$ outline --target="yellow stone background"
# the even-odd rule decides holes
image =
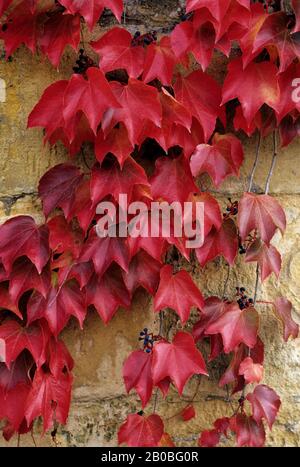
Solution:
[[[57,441],[60,446],[91,446],[100,445],[115,446],[117,427],[126,418],[126,414],[140,410],[140,403],[135,394],[126,395],[121,375],[123,360],[132,351],[138,348],[138,334],[143,327],[158,328],[157,317],[153,312],[151,299],[142,291],[137,291],[131,312],[119,311],[109,326],[105,327],[96,314],[90,314],[81,333],[73,320],[63,336],[76,362],[73,398],[68,424],[58,430]],[[59,71],[54,70],[42,57],[34,57],[24,48],[20,48],[8,64],[0,57],[0,78],[6,82],[6,102],[0,102],[0,224],[12,215],[29,214],[39,220],[43,219],[36,193],[39,178],[51,167],[67,159],[66,152],[62,146],[52,148],[43,145],[41,129],[26,130],[27,116],[47,86],[57,80],[70,76],[75,56],[71,49],[66,53]],[[282,399],[282,405],[278,419],[267,439],[267,446],[300,446],[300,346],[299,339],[284,344],[280,324],[269,307],[257,306],[261,320],[261,335],[266,345],[265,376],[263,382],[273,387]],[[273,275],[259,289],[258,299],[270,301],[279,296],[285,296],[293,302],[295,319],[299,322],[300,298],[299,275],[300,271],[299,140],[280,152],[271,184],[271,192],[286,209],[288,228],[283,238],[277,233],[274,243],[283,255],[282,271],[278,282]],[[199,384],[196,377],[185,388],[182,402],[172,390],[166,401],[158,398],[158,410],[166,419],[166,429],[179,445],[195,445],[199,432],[210,427],[215,419],[232,413],[224,391],[217,386],[219,371],[217,367],[211,369],[210,379],[202,377]],[[163,2],[129,2],[127,26],[134,31],[138,28],[130,18],[140,17],[139,29],[143,31],[155,27],[162,27],[167,16],[169,23],[176,17],[179,2],[172,0]],[[205,296],[216,295],[222,296],[227,270],[223,260],[216,259],[203,269],[187,263],[184,265],[192,274]],[[235,200],[247,189],[250,171],[254,160],[255,140],[245,140],[245,161],[239,179],[229,178],[215,194],[224,208],[228,194]],[[227,295],[232,299],[237,285],[246,287],[250,296],[253,291],[255,279],[255,265],[245,265],[243,258],[239,258],[235,267],[231,270]],[[268,139],[263,143],[254,186],[257,191],[263,190],[272,157],[272,141]],[[176,414],[193,396],[198,383],[199,387],[195,400],[197,418],[187,423],[182,422]],[[53,445],[50,435],[36,436],[36,443],[41,446]],[[32,446],[32,439],[28,436],[21,438],[21,445]],[[210,70],[219,77],[220,61]],[[232,445],[233,440],[224,440],[223,445]],[[153,400],[146,411],[152,411]],[[17,444],[15,437],[10,444]],[[0,441],[0,446],[7,444]]]

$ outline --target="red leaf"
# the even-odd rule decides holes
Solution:
[[[153,387],[153,381],[151,368],[152,366],[152,354],[153,353],[149,354],[141,350],[138,350],[131,353],[124,363],[123,368],[123,377],[127,393],[128,393],[134,388],[141,399],[143,408],[146,406],[152,395]]]
[[[214,226],[210,232],[205,239],[202,247],[195,249],[197,258],[202,267],[203,267],[210,261],[216,257],[221,255],[227,260],[230,265],[233,265],[237,254],[238,248],[238,238],[236,225],[232,219],[227,219],[223,221],[220,229],[218,231]]]
[[[44,269],[40,275],[37,271],[35,266],[30,261],[23,257],[17,260],[10,275],[9,290],[10,296],[15,304],[18,304],[18,302],[23,293],[29,290],[33,289],[41,293],[46,298],[48,291],[50,287],[51,279],[50,272],[48,269]]]
[[[142,73],[144,68],[145,52],[143,47],[139,46],[132,46],[132,35],[125,29],[118,27],[114,27],[107,32],[97,41],[91,43],[92,48],[96,51],[100,58],[100,69],[105,73],[119,69],[125,69],[131,78],[138,78]]]
[[[153,352],[153,361],[152,372],[154,383],[155,385],[167,377],[169,377],[175,385],[180,395],[182,394],[184,386],[189,378],[196,374],[202,374],[207,375],[206,365],[201,354],[197,348],[191,335],[180,330],[175,336],[172,343],[164,342],[158,342],[155,346]]]
[[[176,26],[171,35],[171,39],[172,47],[177,57],[183,59],[187,53],[192,52],[195,58],[202,68],[204,72],[211,62],[216,41],[216,31],[217,25],[208,11],[204,10],[198,14],[194,14],[193,21],[185,21]]]
[[[232,175],[238,176],[244,157],[244,153],[240,140],[233,135],[221,135],[216,133],[213,138],[212,145],[202,144],[197,146],[195,153],[192,155],[190,164],[193,176],[197,176],[202,173],[207,172],[210,176],[217,187],[227,176]]]
[[[158,415],[154,414],[146,417],[136,414],[129,414],[125,422],[121,426],[118,433],[118,444],[126,444],[130,447],[157,447],[164,433],[164,425],[162,419]]]
[[[111,130],[107,137],[105,139],[101,128],[98,132],[97,137],[95,143],[95,154],[98,161],[102,163],[105,157],[108,153],[112,153],[117,159],[122,169],[124,163],[129,157],[135,147],[129,142],[127,130],[122,123],[119,126]]]
[[[258,262],[259,267],[260,267],[262,282],[273,272],[274,272],[278,279],[280,273],[281,267],[281,256],[277,249],[273,245],[268,246],[262,242],[258,239],[248,247],[244,261],[249,262]]]
[[[157,199],[161,198],[170,203],[174,201],[178,201],[183,204],[189,198],[190,193],[199,191],[194,182],[188,162],[185,157],[182,155],[174,159],[166,157],[161,157],[156,160],[155,167],[155,172],[150,181],[151,185],[151,191],[154,198]],[[165,183],[167,179],[170,183]]]
[[[157,312],[167,307],[169,307],[175,310],[184,324],[189,318],[191,307],[195,306],[202,310],[204,303],[202,294],[196,285],[195,285],[187,271],[182,270],[176,274],[173,274],[173,269],[171,265],[166,265],[161,269],[160,276],[160,282],[159,287],[154,299],[154,310]]]
[[[91,199],[95,205],[108,195],[112,195],[118,203],[120,194],[126,194],[128,197],[128,202],[131,203],[132,192],[135,185],[149,185],[147,177],[145,172],[141,165],[135,162],[133,158],[129,157],[124,163],[123,167],[120,169],[118,162],[114,161],[113,164],[107,167],[103,165],[100,168],[97,164],[92,170],[91,185]],[[113,184],[110,182],[114,180]]]
[[[71,211],[75,197],[75,192],[83,178],[83,174],[73,165],[67,164],[59,164],[48,171],[41,179],[39,183],[39,196],[41,197],[43,204],[43,210],[46,217],[55,209],[59,207],[62,209],[66,217],[68,217]]]
[[[41,273],[43,268],[47,262],[49,258],[48,231],[47,226],[37,226],[33,218],[29,216],[17,216],[10,219],[0,226],[0,257],[7,272],[10,273],[15,260],[21,256],[27,256],[36,267],[39,273]]]
[[[163,36],[160,40],[159,44],[155,43],[151,44],[147,47],[143,74],[142,78],[144,82],[148,83],[156,79],[160,80],[163,85],[172,85],[172,80],[174,68],[176,64],[176,58],[173,51],[171,47],[171,39],[167,36]]]
[[[274,304],[276,313],[283,325],[283,330],[284,340],[287,342],[290,336],[293,338],[297,338],[299,334],[299,325],[293,320],[292,315],[292,303],[287,299],[282,297],[276,299]]]
[[[63,53],[66,46],[69,45],[76,51],[80,41],[80,16],[65,15],[60,13],[56,14],[51,16],[44,25],[43,33],[40,38],[39,43],[42,53],[48,57],[53,66],[58,67]]]
[[[161,264],[142,250],[134,256],[130,263],[128,272],[122,271],[123,279],[127,289],[132,297],[137,287],[142,286],[146,290],[152,295],[154,295],[157,289],[159,282],[160,276]]]
[[[220,433],[215,429],[211,430],[206,430],[202,432],[200,436],[198,441],[198,445],[202,447],[215,447],[220,441]]]
[[[239,370],[241,362],[249,355],[255,364],[259,364],[262,365],[264,361],[264,346],[262,342],[258,336],[256,345],[250,351],[250,356],[249,354],[249,348],[242,344],[234,350],[234,354],[230,363],[230,364],[221,378],[219,382],[219,386],[222,387],[227,384],[236,383],[234,388],[233,393],[237,392],[243,388],[245,384],[245,380],[243,376],[239,375]]]
[[[103,275],[110,265],[114,262],[118,264],[126,272],[128,272],[130,256],[127,244],[125,238],[111,237],[108,236],[104,238],[99,238],[92,228],[88,239],[83,248],[83,250],[79,260],[81,262],[93,261],[94,267],[96,272],[99,277]]]
[[[45,128],[45,140],[48,140],[58,128],[64,128],[63,107],[63,102],[65,91],[68,85],[68,80],[61,80],[52,84],[44,91],[42,96],[28,117],[28,128],[37,127],[41,127]]]
[[[204,203],[204,236],[205,238],[214,226],[217,231],[221,228],[222,224],[222,216],[218,201],[208,192],[203,192],[201,193],[194,193],[189,195],[188,202],[194,203],[193,212],[193,221],[197,220],[195,209],[196,203]]]
[[[217,118],[220,113],[221,95],[221,91],[220,87],[213,78],[199,70],[194,72],[193,72],[184,78],[179,76],[174,86],[175,94],[176,99],[183,104],[198,121],[202,125],[205,137],[205,141],[208,141],[214,130]]]
[[[86,305],[94,305],[99,315],[105,324],[108,324],[115,314],[120,306],[128,309],[131,303],[130,297],[122,278],[119,269],[110,269],[101,278],[94,275],[85,287],[86,293]]]
[[[241,363],[239,369],[239,375],[243,375],[247,384],[250,383],[259,383],[263,378],[263,366],[260,364],[254,363],[251,357],[246,357]]]
[[[257,340],[257,335],[259,323],[259,319],[257,311],[253,308],[247,308],[241,311],[237,303],[232,303],[227,307],[225,312],[215,321],[206,328],[206,335],[215,334],[221,334],[223,339],[224,349],[225,353],[228,353],[234,350],[236,346],[243,342],[245,344],[252,349],[255,345]]]
[[[61,215],[53,217],[50,221],[46,222],[49,229],[49,243],[51,250],[57,254],[65,253],[66,252],[71,253],[74,258],[77,258],[80,252],[82,246],[83,240],[83,235],[81,230],[76,226],[75,228],[72,224],[68,224],[64,216]]]
[[[96,136],[98,126],[100,123],[104,112],[112,108],[116,108],[121,107],[114,96],[110,85],[100,69],[93,67],[89,67],[86,73],[88,79],[87,80],[81,75],[77,74],[73,74],[66,88],[64,96],[64,103],[63,114],[66,124],[71,123],[78,111],[82,111],[85,114],[94,133]],[[75,136],[75,131],[73,130],[69,135],[72,141]]]
[[[300,110],[300,104],[296,102],[293,98],[294,93],[295,89],[293,86],[294,80],[298,79],[300,75],[300,63],[292,63],[284,72],[279,74],[278,81],[280,89],[280,100],[276,108],[277,118],[278,123],[288,114],[296,109]]]
[[[53,334],[57,337],[64,328],[69,320],[70,316],[75,316],[79,321],[81,328],[86,315],[86,311],[83,294],[82,294],[77,283],[72,284],[70,281],[69,283],[62,285],[59,289],[53,288],[50,291],[46,300],[42,295],[37,293],[32,295],[29,300],[27,307],[28,323],[29,324],[39,319],[44,318],[46,319]]]
[[[196,417],[196,414],[195,409],[193,405],[189,405],[189,406],[182,410],[181,415],[181,416],[184,421],[188,421]]]
[[[82,17],[83,16],[88,25],[89,29],[92,30],[99,19],[103,12],[104,8],[109,8],[120,22],[123,9],[123,0],[60,0],[59,3],[65,7],[68,13],[73,14],[79,13]]]
[[[17,304],[13,301],[6,287],[2,284],[0,284],[0,310],[7,310],[11,311],[22,320],[24,318],[23,317],[19,309]]]
[[[224,17],[231,3],[234,2],[238,3],[245,8],[250,9],[250,0],[187,0],[187,12],[188,12],[202,8],[207,8],[214,17],[219,21]]]
[[[247,395],[247,400],[251,403],[252,407],[253,415],[253,419],[259,424],[263,418],[267,421],[270,431],[280,408],[281,402],[279,397],[273,389],[265,385],[257,385],[252,393]]]
[[[222,105],[235,98],[238,98],[242,106],[246,122],[250,125],[259,109],[265,104],[276,110],[277,105],[279,101],[279,89],[277,77],[277,67],[269,62],[250,63],[244,70],[241,58],[231,61],[228,67],[228,73],[225,80],[223,88],[223,94]]]
[[[16,321],[10,320],[6,320],[0,327],[0,360],[5,362],[8,368],[10,368],[13,361],[15,361],[21,352],[26,349],[30,352],[37,366],[39,367],[46,361],[45,348],[50,336],[47,327],[39,323],[34,324],[26,328],[19,325]]]
[[[55,421],[65,424],[68,416],[71,396],[72,382],[72,375],[61,373],[58,378],[49,373],[44,372],[42,369],[36,371],[33,381],[32,388],[26,401],[25,416],[29,426],[36,417],[43,416],[43,431],[45,432],[50,429]]]
[[[290,34],[288,27],[290,22],[290,17],[284,12],[279,12],[271,14],[267,17],[257,34],[253,46],[253,53],[259,52],[265,48],[274,47],[277,51],[280,61],[279,73],[285,71],[290,64],[294,61],[295,57],[300,57],[300,43],[298,34]]]
[[[48,345],[49,363],[49,368],[52,374],[57,378],[63,373],[70,373],[74,366],[74,362],[66,346],[62,340],[56,339],[52,337]]]
[[[196,341],[201,340],[205,335],[205,331],[208,326],[215,321],[221,316],[222,316],[226,309],[228,305],[226,302],[217,297],[212,296],[206,299],[204,305],[201,310],[200,320],[194,325],[193,330],[193,336]]]
[[[258,195],[251,193],[244,193],[239,205],[238,224],[241,237],[243,241],[254,228],[258,230],[263,241],[269,246],[271,240],[274,235],[277,228],[279,228],[282,234],[285,230],[286,226],[286,219],[285,214],[281,206],[275,199],[268,195]]]
[[[254,419],[243,414],[238,414],[231,419],[231,428],[237,435],[237,443],[239,447],[245,446],[254,447],[260,447],[264,446],[265,440],[265,431],[262,422],[257,423]]]
[[[3,431],[3,435],[6,440],[9,440],[15,431],[19,431],[21,425],[24,418],[24,411],[27,398],[30,390],[30,385],[28,384],[20,383],[6,393],[0,385],[0,419],[7,419],[9,422],[8,426],[5,427]]]
[[[123,122],[127,129],[129,140],[132,145],[139,144],[139,138],[146,123],[152,122],[159,127],[161,126],[162,111],[158,96],[158,93],[156,89],[143,83],[137,79],[130,78],[127,85],[125,86],[115,81],[111,82],[110,85],[118,102],[122,105],[122,109],[112,109],[103,116],[102,127],[106,136],[110,131],[118,122]]]
[[[24,44],[34,53],[36,49],[36,44],[40,26],[39,21],[39,16],[34,12],[32,10],[28,4],[27,0],[25,0],[16,6],[8,16],[6,22],[7,27],[3,30],[3,28],[0,29],[0,39],[3,39],[5,45],[6,57],[7,58],[12,55],[17,48],[22,44]]]

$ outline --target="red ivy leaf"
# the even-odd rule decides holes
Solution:
[[[155,172],[150,181],[151,185],[151,191],[154,198],[157,199],[161,198],[170,203],[174,201],[179,201],[180,203],[184,203],[192,192],[197,192],[199,191],[194,182],[188,162],[183,155],[174,159],[166,157],[158,158],[155,164]],[[165,183],[167,179],[169,182]]]
[[[119,163],[121,168],[122,168],[125,162],[133,151],[134,147],[129,140],[127,131],[123,124],[119,124],[119,126],[111,130],[105,139],[102,129],[99,129],[95,143],[95,154],[98,161],[102,163],[105,157],[108,153],[112,153],[117,159]]]
[[[254,447],[260,447],[264,446],[265,440],[265,432],[263,424],[261,422],[257,423],[254,419],[243,414],[238,414],[232,418],[230,422],[231,428],[237,435],[237,443],[239,447],[245,446]]]
[[[58,67],[63,53],[66,46],[69,45],[75,50],[77,50],[80,40],[80,16],[66,15],[59,13],[50,17],[44,26],[43,33],[40,38],[39,43],[42,53],[48,57],[53,66]]]
[[[181,411],[181,416],[183,420],[187,422],[188,421],[196,417],[196,414],[195,409],[193,405],[189,405]]]
[[[130,296],[126,288],[119,270],[117,269],[110,269],[101,277],[94,275],[85,287],[86,293],[86,305],[94,305],[99,315],[106,325],[111,320],[118,309],[121,306],[128,309],[131,303]]]
[[[92,228],[88,239],[83,248],[79,261],[82,262],[86,262],[92,260],[97,274],[100,278],[114,261],[116,263],[126,272],[128,272],[130,257],[128,246],[124,238],[114,237],[109,237],[109,236],[101,238],[97,236],[96,232]]]
[[[41,273],[43,268],[49,259],[48,230],[46,226],[37,226],[33,218],[29,216],[17,216],[11,219],[10,219],[0,226],[0,257],[7,272],[10,273],[15,260],[21,256],[27,256],[36,267],[39,273]]]
[[[280,61],[279,73],[284,72],[287,68],[294,60],[296,57],[300,58],[300,45],[299,34],[290,34],[288,27],[290,22],[290,17],[284,12],[278,12],[268,16],[257,34],[253,46],[253,53],[259,52],[265,48],[272,47],[276,47]]]
[[[47,327],[38,322],[26,328],[19,325],[16,321],[10,320],[6,320],[0,327],[0,360],[5,362],[8,368],[10,368],[12,362],[16,360],[20,353],[25,349],[29,350],[37,366],[39,367],[46,361],[45,348],[50,336]]]
[[[127,289],[132,297],[136,289],[141,286],[145,289],[152,295],[154,295],[157,289],[159,282],[160,276],[161,264],[145,252],[141,250],[138,254],[134,256],[130,263],[128,272],[122,271],[123,279]]]
[[[7,28],[3,30],[1,27],[0,32],[0,39],[4,39],[6,54],[6,58],[12,55],[15,50],[22,44],[24,44],[34,53],[36,49],[36,45],[40,26],[39,17],[31,8],[28,4],[27,0],[25,0],[18,4],[7,17]]]
[[[164,432],[164,425],[162,420],[157,414],[153,414],[146,417],[136,414],[129,414],[125,422],[121,426],[118,433],[118,444],[126,444],[130,447],[153,447],[158,446],[158,444],[161,439]]]
[[[68,217],[71,211],[75,197],[75,192],[83,178],[83,174],[75,166],[68,164],[59,164],[48,171],[41,179],[39,183],[39,196],[41,197],[43,204],[43,210],[46,217],[55,209],[59,207],[62,209],[66,217]]]
[[[118,203],[120,194],[127,194],[129,203],[130,203],[134,186],[137,185],[149,185],[147,177],[145,172],[141,165],[135,162],[133,158],[129,157],[124,163],[123,167],[120,169],[118,162],[116,161],[108,167],[96,165],[92,170],[91,185],[91,199],[95,205],[108,195],[110,194]],[[113,184],[110,182],[114,180]]]
[[[281,402],[279,397],[273,389],[265,385],[257,385],[252,393],[247,395],[247,400],[251,403],[252,407],[253,415],[253,419],[259,424],[263,418],[267,421],[270,431],[280,408]]]
[[[28,425],[37,417],[42,416],[44,421],[43,426],[45,432],[50,429],[55,421],[65,424],[68,416],[71,396],[72,382],[73,379],[71,375],[62,373],[57,377],[45,372],[41,369],[36,371],[33,381],[32,387],[26,402],[25,415]]]
[[[281,321],[283,325],[283,330],[284,340],[287,342],[290,336],[293,338],[297,338],[299,334],[299,325],[293,320],[292,315],[292,305],[290,301],[285,298],[281,297],[276,299],[275,304],[275,310],[277,315]]]
[[[45,140],[49,139],[58,128],[64,127],[63,108],[63,102],[65,91],[68,85],[68,80],[60,80],[50,85],[43,93],[39,101],[31,112],[28,118],[28,128],[37,127],[41,127],[45,128]]]
[[[231,61],[228,67],[228,73],[225,80],[223,88],[223,94],[222,105],[235,98],[238,98],[242,106],[244,115],[248,125],[250,125],[259,109],[265,104],[276,110],[277,105],[279,101],[279,89],[277,75],[278,71],[276,66],[269,62],[251,62],[244,70],[241,58]]]
[[[88,25],[89,29],[92,30],[99,19],[103,12],[104,8],[109,8],[120,22],[123,9],[123,0],[60,0],[60,4],[64,6],[67,10],[67,12],[74,15],[74,14],[78,13],[83,16]]]
[[[118,102],[122,105],[122,109],[113,109],[105,114],[102,122],[102,126],[105,136],[118,122],[122,122],[127,128],[129,140],[132,145],[139,144],[139,138],[146,123],[153,122],[157,127],[161,127],[162,111],[159,99],[158,91],[154,88],[145,84],[138,80],[130,78],[127,85],[125,86],[115,81],[111,81],[110,85]]]
[[[176,64],[176,58],[173,51],[171,47],[171,39],[167,36],[163,36],[160,40],[159,44],[155,43],[150,44],[147,48],[143,74],[142,78],[144,82],[148,83],[156,79],[159,79],[163,85],[172,85],[172,80],[174,68]]]
[[[263,376],[263,368],[262,364],[254,363],[251,357],[246,357],[241,363],[239,369],[239,375],[243,375],[247,384],[250,383],[258,383],[262,380]]]
[[[281,255],[275,247],[271,245],[268,246],[262,242],[258,239],[248,247],[244,261],[249,262],[258,262],[260,268],[262,283],[273,271],[278,278],[280,273],[281,265]]]
[[[191,158],[191,168],[193,176],[197,176],[202,173],[207,172],[213,180],[214,184],[218,187],[225,178],[230,175],[239,175],[239,170],[243,162],[244,154],[241,141],[232,134],[222,135],[215,133],[212,141],[212,145],[202,144],[197,146],[196,150]]]
[[[198,121],[202,125],[206,142],[208,140],[214,131],[217,118],[220,114],[221,94],[221,89],[214,79],[200,70],[193,72],[184,78],[179,76],[174,86],[175,94],[176,99],[183,104]]]
[[[169,307],[175,310],[184,324],[189,318],[191,307],[195,306],[202,310],[204,303],[203,297],[197,286],[195,285],[187,271],[183,270],[173,275],[173,269],[171,265],[166,265],[161,269],[160,276],[160,282],[159,287],[154,299],[154,310],[157,312],[167,307]]]
[[[167,377],[170,378],[175,385],[179,393],[182,394],[184,386],[189,378],[196,374],[202,374],[207,375],[206,365],[200,352],[197,348],[191,335],[180,330],[175,336],[172,343],[166,342],[158,342],[155,346],[153,352],[153,363],[152,372],[154,383],[155,385]]]
[[[258,230],[263,241],[269,246],[270,242],[278,227],[283,235],[286,228],[286,216],[281,206],[275,199],[268,195],[258,195],[251,193],[244,193],[239,205],[238,224],[241,237],[243,241],[253,229],[257,229]]]
[[[223,314],[206,328],[206,335],[215,334],[221,334],[223,339],[224,349],[225,353],[228,353],[234,350],[236,346],[243,342],[245,344],[252,349],[255,345],[257,340],[257,335],[259,323],[259,319],[257,311],[253,308],[247,308],[241,311],[237,303],[233,303],[228,306]]]
[[[214,226],[211,230],[207,237],[205,238],[203,246],[195,250],[197,258],[202,267],[203,267],[210,261],[216,257],[221,255],[227,260],[230,265],[233,265],[237,254],[238,248],[238,237],[236,225],[232,219],[227,219],[223,221],[220,229],[218,231]]]
[[[219,204],[217,200],[208,192],[204,192],[200,193],[191,193],[188,199],[188,202],[192,202],[196,207],[196,203],[204,203],[204,236],[205,238],[214,226],[217,231],[221,228],[222,224],[222,216]],[[193,221],[197,221],[196,213],[197,212],[193,212]]]
[[[0,284],[0,310],[7,310],[11,311],[22,320],[24,318],[23,317],[18,307],[12,299],[6,287],[2,284]]]
[[[110,85],[106,79],[103,73],[100,69],[93,67],[89,67],[86,73],[88,79],[84,79],[82,75],[76,74],[72,75],[64,94],[64,103],[63,114],[66,124],[72,122],[78,111],[82,111],[85,114],[94,133],[96,136],[98,126],[100,123],[104,112],[112,108],[118,108],[120,106],[114,95]],[[71,139],[74,139],[75,134],[74,129],[71,133]]]
[[[152,366],[152,353],[148,354],[141,350],[136,350],[130,354],[124,363],[123,368],[123,377],[127,393],[128,393],[134,388],[141,399],[143,408],[146,406],[152,395],[153,387],[153,381],[151,368]]]
[[[47,268],[42,271],[41,274],[38,273],[35,266],[30,261],[23,257],[15,262],[10,276],[9,289],[9,293],[14,303],[18,304],[19,299],[23,294],[25,292],[32,289],[36,290],[46,297],[50,287],[51,279],[50,272]]]
[[[32,295],[29,300],[27,307],[28,320],[28,324],[45,317],[53,334],[57,337],[64,328],[69,320],[70,316],[75,316],[82,327],[86,314],[86,311],[84,297],[77,283],[73,283],[69,282],[58,289],[54,288],[51,289],[46,300],[42,295],[37,293]]]
[[[118,27],[114,27],[107,32],[97,41],[91,43],[92,48],[96,51],[100,58],[100,69],[105,73],[119,69],[125,69],[131,78],[138,78],[142,73],[144,68],[145,52],[144,48],[140,46],[132,46],[132,35],[125,29]]]

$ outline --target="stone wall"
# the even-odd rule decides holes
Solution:
[[[121,376],[122,363],[125,356],[138,347],[138,333],[146,326],[153,329],[158,329],[157,316],[153,315],[151,298],[141,291],[137,291],[131,312],[120,310],[109,326],[105,327],[96,314],[89,314],[83,333],[72,320],[64,337],[76,362],[73,399],[68,425],[58,430],[57,443],[64,446],[116,445],[116,430],[129,412],[140,410],[140,404],[135,395],[126,396]],[[0,224],[15,214],[31,214],[38,220],[43,218],[36,194],[38,180],[48,168],[68,159],[62,146],[51,148],[43,146],[41,130],[26,130],[26,118],[46,86],[56,80],[70,76],[75,57],[73,51],[68,51],[58,72],[22,47],[10,62],[0,61]],[[279,417],[267,439],[267,444],[277,446],[300,446],[300,344],[298,340],[283,344],[282,329],[269,308],[260,305],[261,333],[266,343],[266,364],[264,383],[269,384],[280,394],[283,402]],[[284,151],[280,151],[276,168],[271,182],[271,192],[286,209],[288,226],[284,239],[277,233],[274,244],[283,255],[283,266],[279,281],[273,276],[259,289],[259,299],[269,301],[281,295],[289,298],[295,304],[294,316],[299,323],[300,298],[299,275],[300,270],[299,145],[299,140]],[[197,418],[187,423],[181,422],[178,416],[173,417],[184,405],[174,391],[165,401],[158,397],[158,409],[166,418],[166,429],[180,445],[194,444],[200,431],[209,427],[216,417],[232,413],[224,391],[217,387],[219,368],[210,367],[210,378],[195,379],[184,389],[183,400],[190,400],[198,386],[195,402]],[[154,28],[162,32],[169,30],[177,21],[181,1],[134,0],[129,2],[126,13],[126,26],[134,32],[138,27],[142,32]],[[203,269],[186,263],[185,267],[190,271],[205,295],[222,295],[227,272],[223,260],[218,259],[210,263]],[[236,200],[246,188],[255,153],[255,141],[245,141],[246,159],[239,179],[229,179],[215,195],[224,206],[229,194]],[[228,285],[228,296],[232,299],[236,286],[245,286],[251,295],[254,288],[255,276],[255,265],[244,265],[243,257],[239,259],[235,267],[231,270]],[[272,141],[266,140],[263,145],[255,181],[255,188],[259,193],[263,189],[272,156]],[[37,434],[36,441],[39,446],[54,445],[49,434],[42,438]],[[217,61],[210,71],[219,78],[222,63]],[[23,445],[33,445],[30,436],[21,439]],[[106,26],[113,21],[108,15],[101,26]]]

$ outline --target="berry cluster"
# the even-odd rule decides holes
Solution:
[[[245,295],[246,289],[243,287],[236,287],[237,292],[236,295],[236,296],[240,298],[237,301],[238,304],[241,310],[245,309],[246,308],[253,307],[254,305],[253,299],[247,297],[249,296]]]
[[[226,209],[226,213],[223,213],[223,217],[224,219],[228,219],[230,216],[234,216],[238,214],[238,201],[234,201],[233,203],[231,198],[228,198],[229,204],[228,204]]]
[[[152,31],[148,33],[146,33],[142,35],[140,32],[141,31],[137,31],[134,36],[132,40],[132,45],[133,47],[137,46],[141,46],[145,47],[151,44],[152,43],[157,41],[157,33],[156,31]]]
[[[146,328],[144,328],[140,333],[139,341],[143,341],[143,350],[147,353],[151,353],[153,349],[154,343],[155,342],[161,339],[161,337],[156,335],[153,335],[153,333],[148,333],[148,329]]]
[[[84,74],[88,68],[89,68],[95,65],[94,61],[89,57],[86,55],[84,49],[80,49],[79,52],[79,57],[77,61],[76,62],[77,66],[73,67],[73,70],[75,74]]]

